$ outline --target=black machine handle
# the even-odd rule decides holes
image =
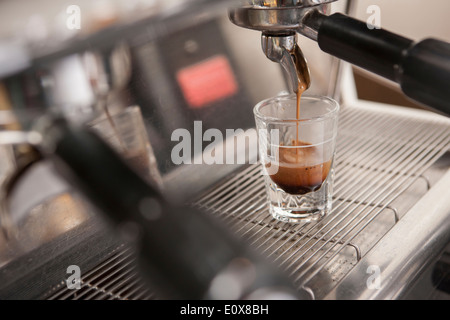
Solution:
[[[416,101],[434,109],[450,117],[450,44],[436,39],[429,39],[416,43],[411,40],[382,29],[369,29],[366,23],[341,14],[337,13],[329,16],[321,16],[316,23],[318,34],[318,44],[323,51],[400,84],[401,88],[406,95]]]
[[[292,283],[281,273],[228,232],[216,219],[204,213],[187,206],[177,207],[168,202],[158,190],[133,171],[101,138],[87,129],[79,127],[70,127],[65,121],[55,123],[49,132],[56,138],[55,147],[52,153],[55,157],[55,163],[58,171],[82,193],[115,227],[130,223],[134,224],[140,235],[136,243],[138,248],[137,256],[144,275],[157,285],[166,298],[183,299],[242,299],[262,288],[273,288],[296,299],[307,299],[310,295],[298,291],[292,287]],[[221,273],[228,272],[232,275],[234,270],[245,272],[251,270],[251,276],[244,282],[239,296],[211,296],[210,288],[212,281]]]

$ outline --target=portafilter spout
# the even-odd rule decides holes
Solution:
[[[286,72],[290,83],[292,87],[292,91],[297,92],[299,89],[303,91],[309,88],[311,83],[309,68],[302,52],[300,48],[297,44],[297,37],[295,33],[296,32],[285,35],[263,33],[261,39],[263,51],[267,57],[272,61],[280,63],[280,64]],[[300,86],[304,86],[301,89]]]
[[[280,63],[287,74],[292,91],[297,92],[301,83],[304,91],[310,87],[310,76],[308,66],[301,50],[297,43],[297,32],[313,39],[317,36],[315,30],[307,26],[302,23],[306,16],[314,12],[318,11],[325,14],[328,10],[327,4],[337,0],[274,0],[268,1],[254,0],[244,1],[243,6],[229,10],[229,17],[232,22],[238,26],[245,28],[262,31],[262,49],[266,56],[272,61]]]

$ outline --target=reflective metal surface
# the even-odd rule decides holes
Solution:
[[[427,194],[429,186],[434,184],[450,168],[448,163],[432,165],[447,152],[450,146],[449,119],[431,117],[430,121],[424,121],[423,116],[400,112],[396,115],[355,107],[347,107],[341,115],[336,161],[336,174],[333,210],[329,217],[316,225],[294,226],[275,221],[268,212],[259,167],[251,167],[199,200],[196,204],[218,216],[241,236],[277,263],[290,275],[297,286],[309,288],[313,298],[322,299],[357,265],[364,266],[363,259],[378,241],[391,232],[402,238],[401,234],[392,229],[399,221],[408,216],[412,205],[422,196]],[[409,247],[409,253],[424,257],[421,245],[415,241],[415,249]],[[397,271],[394,267],[391,274],[385,276],[387,286],[396,282]],[[427,221],[419,218],[415,223],[418,228]],[[360,269],[355,272],[360,277],[368,277]],[[444,209],[441,217],[449,217]],[[395,241],[385,245],[396,246]],[[410,267],[408,275],[415,270]],[[355,293],[354,298],[362,298]],[[336,298],[346,298],[344,294]]]
[[[336,161],[336,186],[333,209],[329,217],[317,224],[299,226],[278,222],[269,215],[259,164],[251,165],[237,172],[200,197],[193,205],[203,209],[217,217],[245,241],[270,259],[289,275],[298,288],[303,288],[315,299],[383,299],[402,298],[408,286],[414,283],[425,265],[444,248],[449,236],[448,217],[450,213],[448,200],[442,196],[443,190],[447,190],[450,179],[450,158],[448,154],[450,146],[450,120],[424,112],[413,112],[400,109],[388,110],[381,105],[376,107],[356,106],[347,106],[342,110]],[[125,299],[156,298],[141,283],[132,272],[132,255],[119,254],[124,257],[116,277],[107,271],[101,272],[95,280],[85,277],[79,297],[75,292],[59,287],[53,289],[50,298],[55,299],[81,299],[86,298]],[[371,287],[369,266],[379,266],[381,273],[380,288]],[[112,264],[118,258],[114,256],[100,266]]]
[[[302,85],[304,91],[310,87],[311,83],[310,71],[305,58],[299,46],[297,45],[296,34],[292,34],[284,36],[275,36],[263,34],[261,38],[262,48],[267,57],[272,61],[280,63],[280,64],[285,71],[288,79],[289,79],[290,89],[293,92],[297,92],[299,85]]]
[[[359,263],[341,283],[325,297],[329,299],[401,299],[421,276],[425,268],[433,262],[450,241],[450,223],[449,219],[450,209],[450,199],[443,194],[443,190],[450,190],[450,170],[442,178],[392,229]]]
[[[329,8],[328,4],[337,0],[326,0],[324,1],[308,1],[304,2],[290,1],[286,3],[281,1],[271,1],[256,4],[252,3],[235,9],[231,9],[229,13],[229,17],[232,22],[240,27],[247,28],[273,34],[282,34],[288,31],[293,31],[301,33],[310,38],[316,38],[316,31],[310,29],[302,22],[311,14],[317,12],[325,14],[329,12]]]

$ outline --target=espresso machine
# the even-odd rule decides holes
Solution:
[[[0,144],[5,145],[1,196],[0,299],[135,299],[150,298],[201,299],[391,299],[412,297],[431,283],[445,292],[446,277],[450,201],[441,193],[450,186],[448,150],[450,143],[449,131],[450,44],[432,39],[416,42],[385,30],[372,27],[345,14],[331,12],[331,5],[344,1],[328,0],[245,1],[177,0],[129,2],[103,1],[96,7],[84,2],[78,9],[67,4],[63,31],[52,34],[43,17],[37,16],[27,28],[27,37],[4,37],[0,44],[1,118]],[[243,129],[250,136],[255,134],[251,108],[256,99],[232,49],[233,32],[248,32],[261,39],[262,62],[277,70],[278,79],[266,87],[274,91],[297,91],[298,82],[295,50],[302,48],[303,36],[314,41],[330,60],[329,79],[321,93],[342,100],[342,111],[337,176],[336,212],[318,225],[297,226],[272,221],[266,211],[256,154],[244,163],[208,165],[200,160],[205,143],[201,130],[216,129],[225,134],[230,128]],[[344,89],[350,78],[344,60],[399,84],[405,95],[433,111],[414,112],[359,102]],[[140,131],[119,139],[119,145],[144,132],[147,176],[109,141],[128,120],[119,115],[137,105],[139,121],[126,126],[125,132]],[[182,132],[191,134],[191,153],[181,165],[172,156]],[[77,9],[91,17],[90,25],[77,31]],[[56,4],[43,0],[39,7],[52,11]],[[97,123],[110,122],[108,133]],[[351,13],[351,2],[347,2],[343,12]],[[73,270],[81,270],[80,278],[72,277]],[[223,23],[238,29],[223,31]],[[226,21],[216,19],[225,15]]]

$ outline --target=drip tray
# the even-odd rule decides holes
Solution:
[[[450,169],[450,157],[448,151],[450,144],[450,123],[448,119],[426,113],[405,111],[385,112],[370,109],[346,107],[341,110],[335,169],[335,180],[333,208],[331,214],[317,224],[295,225],[280,222],[272,218],[268,211],[263,180],[259,164],[249,165],[235,173],[198,198],[192,205],[217,217],[242,239],[271,260],[290,276],[295,285],[307,289],[313,299],[324,299],[405,216],[408,212],[440,179]],[[142,284],[133,268],[133,257],[123,248],[118,248],[109,258],[84,277],[81,290],[68,290],[63,282],[45,295],[50,299],[139,299],[156,298]]]

